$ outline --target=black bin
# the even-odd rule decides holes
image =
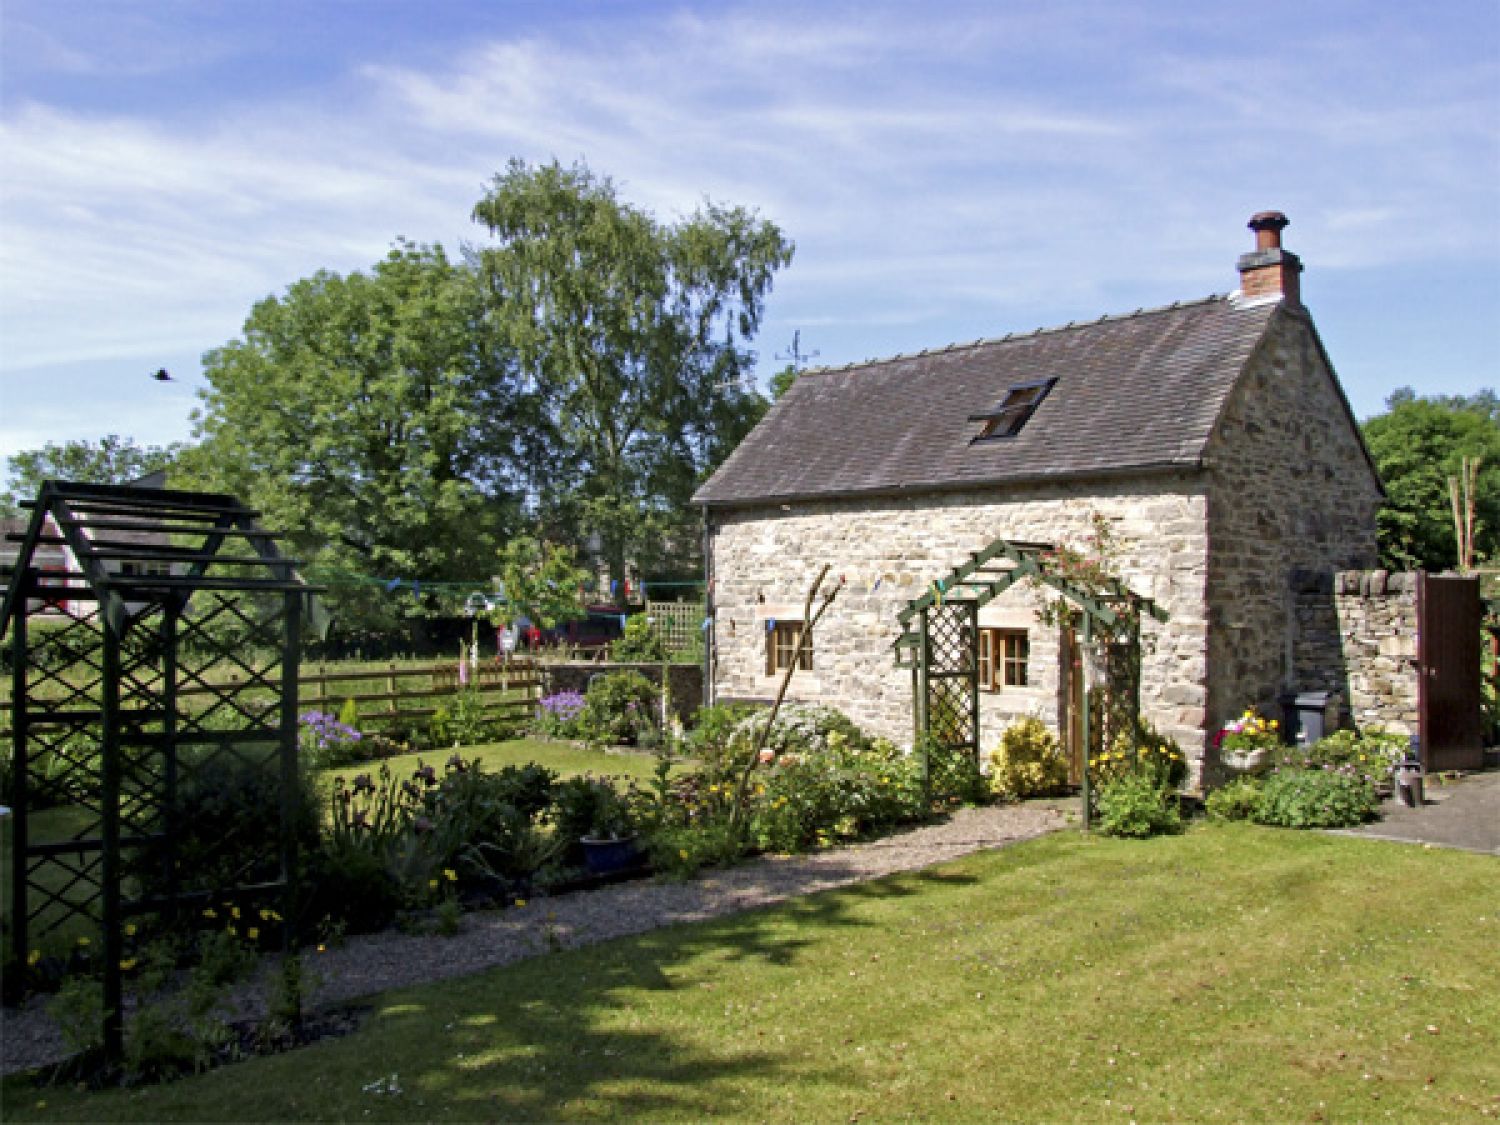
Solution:
[[[1335,693],[1324,691],[1308,691],[1281,696],[1284,713],[1284,734],[1290,741],[1303,745],[1312,745],[1336,728],[1336,719],[1333,713],[1336,706]]]

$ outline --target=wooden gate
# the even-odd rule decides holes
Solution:
[[[1418,581],[1418,685],[1419,729],[1423,764],[1427,770],[1478,769],[1484,764],[1480,704],[1480,637],[1481,607],[1478,578],[1421,574]]]

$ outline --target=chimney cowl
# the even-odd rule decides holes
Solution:
[[[1297,255],[1281,248],[1281,233],[1289,223],[1288,218],[1280,211],[1262,211],[1253,215],[1247,225],[1256,234],[1256,247],[1254,251],[1241,255],[1238,261],[1238,268],[1241,278],[1240,296],[1242,300],[1256,302],[1279,300],[1290,306],[1300,307],[1300,274],[1303,267]]]
[[[1281,244],[1281,233],[1291,221],[1280,211],[1261,211],[1252,216],[1247,224],[1248,228],[1256,232],[1258,250],[1279,248]]]

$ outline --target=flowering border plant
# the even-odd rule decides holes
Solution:
[[[1283,745],[1278,720],[1264,718],[1253,708],[1249,708],[1240,716],[1225,723],[1215,737],[1214,744],[1221,754],[1248,755],[1260,751],[1275,751]]]

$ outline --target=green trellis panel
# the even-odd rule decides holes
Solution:
[[[9,932],[15,965],[25,965],[32,941],[79,924],[98,936],[102,957],[105,1050],[120,1057],[124,919],[145,913],[174,918],[217,894],[280,895],[283,918],[293,919],[292,784],[297,766],[297,673],[304,611],[313,594],[246,508],[230,496],[129,487],[48,482],[41,489],[0,606],[0,628],[9,629],[13,662],[11,743],[16,791]],[[227,870],[258,873],[256,879],[222,876],[215,887],[181,885],[175,812],[184,783],[193,773],[227,761],[276,767],[281,807],[273,814],[274,854]],[[42,800],[71,805],[71,835],[63,840],[34,838],[32,813]],[[180,687],[203,687],[206,702],[185,708]],[[208,672],[227,664],[238,674],[227,681]],[[257,650],[276,654],[269,666],[259,666]],[[15,973],[6,985],[20,988],[24,974]]]

